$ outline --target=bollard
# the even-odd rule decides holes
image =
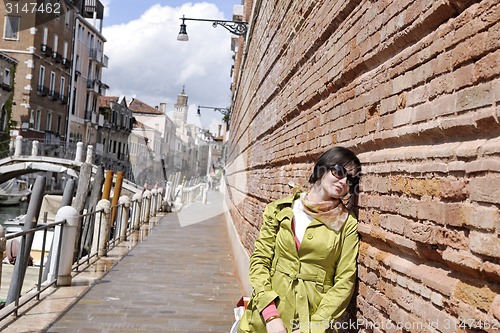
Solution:
[[[23,137],[20,135],[16,137],[15,144],[15,148],[14,155],[15,157],[19,157],[21,155],[22,147],[22,143]]]
[[[132,212],[132,221],[134,230],[139,230],[140,226],[141,209],[142,195],[139,191],[133,195],[132,200],[133,205]]]
[[[38,151],[39,141],[36,140],[32,142],[32,147],[31,156],[36,157],[34,156],[38,156]]]
[[[57,286],[70,286],[72,278],[71,271],[74,257],[73,255],[77,240],[78,218],[78,213],[75,208],[69,206],[65,206],[60,208],[57,212],[55,219],[56,222],[61,221],[66,221],[62,226],[62,237],[59,258],[59,264],[57,276]],[[61,229],[61,226],[56,227]],[[57,252],[57,247],[55,247],[55,248]]]
[[[82,142],[78,142],[77,145],[75,157],[75,162],[82,162],[83,147],[83,143]]]
[[[92,164],[93,162],[93,145],[89,145],[87,146],[86,159],[86,163]]]
[[[94,232],[92,244],[92,249],[91,253],[92,255],[96,253],[100,256],[107,256],[107,243],[109,236],[109,228],[110,216],[111,204],[109,200],[105,199],[101,199],[97,204],[96,209],[97,214],[95,219]]]
[[[151,210],[150,208],[151,213],[150,213],[152,217],[154,217],[156,216],[157,206],[156,204],[157,200],[157,196],[158,192],[156,188],[151,190],[151,200],[150,204],[151,206]]]
[[[124,195],[119,198],[119,205],[122,205],[122,211],[120,225],[120,241],[125,241],[126,239],[128,225],[128,221],[130,212],[130,200],[128,196]]]
[[[160,187],[157,191],[158,191],[157,200],[156,199],[157,212],[163,211],[162,203],[163,201],[163,197],[164,189]]]
[[[149,223],[150,214],[150,210],[151,206],[150,205],[151,195],[151,191],[147,190],[143,193],[143,200],[142,205],[144,214],[143,215],[143,223]]]
[[[4,229],[2,225],[0,225],[0,253],[4,253],[4,252],[6,249],[6,242],[5,233]],[[0,262],[0,284],[1,286],[2,269],[2,265],[3,261],[1,259]]]

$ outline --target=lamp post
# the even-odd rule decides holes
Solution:
[[[195,114],[199,117],[201,117],[201,109],[203,108],[207,109],[211,109],[215,111],[220,112],[223,116],[223,120],[226,125],[226,130],[229,129],[229,124],[231,109],[229,108],[214,107],[208,106],[201,106],[199,105],[197,109],[197,114]]]
[[[185,21],[197,21],[212,22],[212,25],[214,28],[220,25],[233,34],[240,36],[245,36],[247,32],[248,27],[246,22],[237,21],[217,20],[203,19],[187,18],[183,16],[183,17],[179,19],[183,21],[180,26],[180,31],[177,38],[178,41],[188,41],[189,39],[187,32],[186,27]]]

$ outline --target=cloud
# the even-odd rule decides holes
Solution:
[[[190,42],[180,42],[176,40],[180,25],[179,17],[223,19],[223,15],[214,4],[204,3],[186,3],[179,7],[172,7],[156,4],[149,8],[138,18],[123,24],[113,25],[103,29],[103,35],[107,40],[103,51],[109,58],[109,67],[103,71],[103,81],[110,86],[107,96],[134,96],[154,107],[163,102],[167,103],[167,110],[172,110],[178,96],[184,85],[189,104],[222,107],[229,107],[231,97],[230,89],[231,79],[229,75],[233,61],[230,46],[231,34],[222,27],[213,28],[211,22],[186,21]],[[203,127],[208,127],[215,119],[222,124],[221,115],[207,112],[200,119]],[[109,8],[109,14],[113,14],[113,8]]]

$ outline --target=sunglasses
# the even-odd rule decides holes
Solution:
[[[348,173],[347,169],[343,166],[338,164],[334,164],[336,165],[331,166],[330,172],[331,172],[333,176],[339,179],[347,178],[347,182],[349,186],[351,186],[358,182],[359,178],[357,175],[353,175]]]

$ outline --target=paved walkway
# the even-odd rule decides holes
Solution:
[[[44,332],[110,332],[229,332],[234,319],[233,308],[241,293],[233,268],[225,220],[222,211],[222,195],[217,192],[209,192],[208,204],[194,203],[182,210],[182,214],[170,213],[166,214],[143,241],[136,245],[80,298]],[[35,332],[31,329],[25,332]]]

